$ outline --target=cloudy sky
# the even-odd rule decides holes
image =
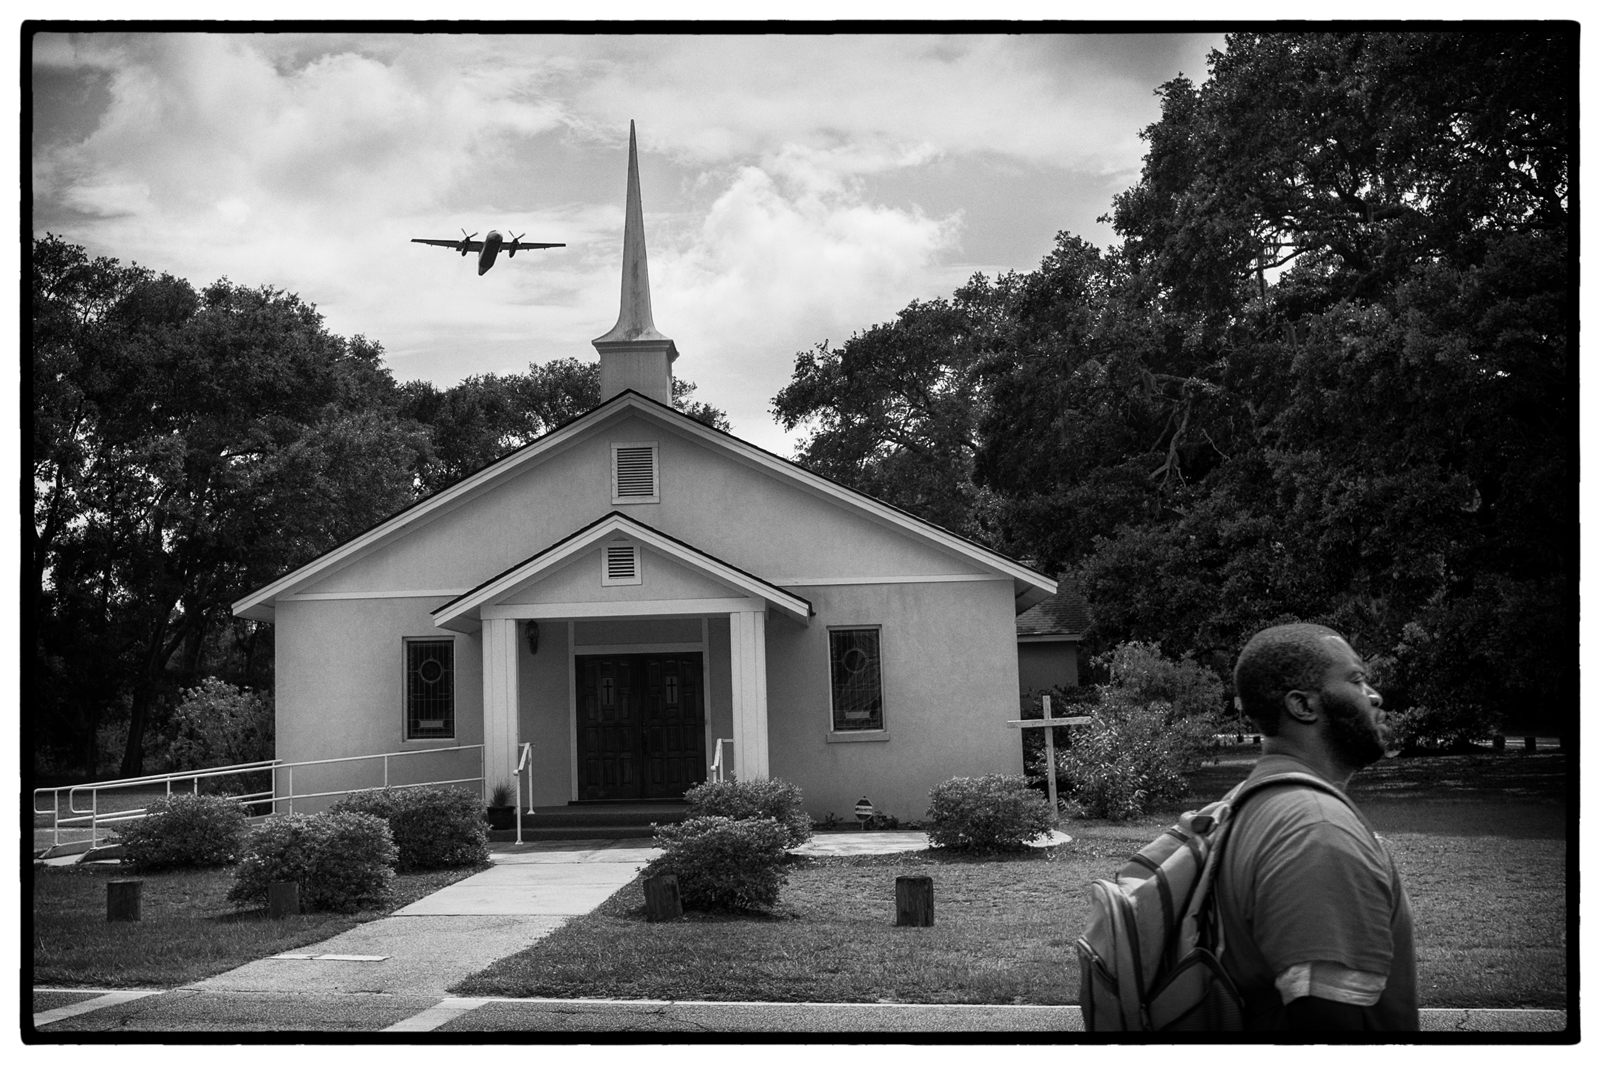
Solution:
[[[450,385],[474,373],[515,372],[556,357],[595,358],[590,342],[617,318],[628,120],[636,120],[655,322],[681,351],[675,370],[730,416],[736,434],[785,455],[794,443],[771,419],[770,399],[789,379],[795,353],[891,319],[911,299],[946,295],[974,273],[1034,269],[1061,229],[1105,245],[1113,235],[1095,220],[1137,176],[1144,148],[1137,132],[1159,116],[1153,89],[1181,72],[1200,81],[1219,35],[544,36],[425,34],[102,34],[37,36],[33,49],[32,229],[204,285],[217,278],[290,290],[318,306],[332,332],[379,340],[395,377]],[[472,260],[408,241],[492,229],[568,246],[502,260],[481,279]]]

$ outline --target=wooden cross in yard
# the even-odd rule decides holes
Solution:
[[[1008,726],[1021,729],[1044,728],[1047,770],[1046,774],[1048,797],[1053,821],[1059,818],[1057,799],[1055,753],[1053,735],[1054,727],[1089,724],[1091,718],[1084,716],[1057,718],[1052,716],[1052,697],[1044,694],[1041,698],[1044,715],[1042,719],[1015,719],[1008,722]]]

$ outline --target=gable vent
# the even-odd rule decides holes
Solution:
[[[638,584],[642,583],[637,544],[606,544],[602,554],[602,585]]]
[[[657,449],[654,443],[641,444],[613,444],[613,502],[658,502]]]

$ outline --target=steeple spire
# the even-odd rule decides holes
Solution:
[[[629,388],[671,406],[671,363],[678,357],[674,342],[656,331],[652,316],[634,123],[630,120],[625,223],[619,318],[610,331],[592,342],[600,354],[602,402]]]

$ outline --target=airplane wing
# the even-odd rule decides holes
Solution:
[[[552,248],[562,247],[567,246],[563,243],[539,243],[519,241],[513,241],[502,244],[502,250],[522,250]]]
[[[461,239],[450,240],[443,239],[412,238],[412,242],[433,246],[444,247],[459,251],[464,243]],[[482,251],[483,246],[483,240],[470,240],[465,242],[469,251],[476,252]]]

